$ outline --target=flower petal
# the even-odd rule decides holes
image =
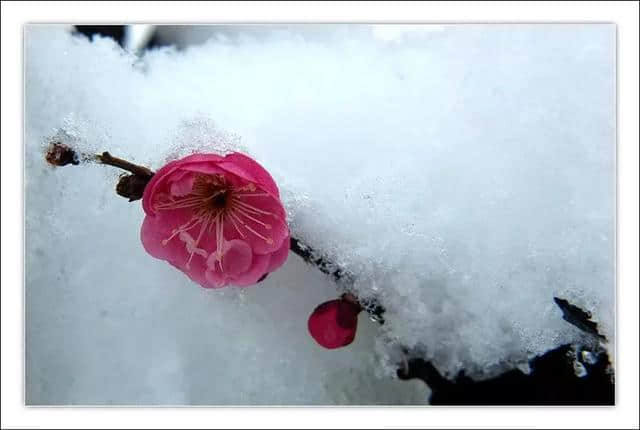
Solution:
[[[259,163],[243,154],[235,152],[228,155],[218,164],[219,167],[246,180],[257,184],[263,189],[277,198],[279,198],[279,190],[272,177]]]
[[[180,170],[178,174],[172,175],[173,177],[169,179],[169,184],[170,194],[173,196],[183,196],[189,194],[192,190],[195,179],[195,175],[191,172],[182,170]]]
[[[200,284],[206,288],[221,288],[226,286],[226,279],[222,274],[212,270],[206,270],[205,276],[207,283]]]
[[[271,273],[283,265],[286,261],[289,253],[290,247],[290,238],[287,236],[285,240],[283,240],[281,247],[276,251],[270,255],[270,262],[268,267],[267,272]]]
[[[250,268],[252,261],[252,251],[250,246],[245,241],[239,240],[226,241],[223,247],[224,250],[222,260],[222,267],[223,271],[226,276],[237,276],[245,272]]]
[[[270,259],[270,255],[254,255],[253,258],[252,265],[248,271],[228,280],[230,284],[240,287],[244,287],[254,285],[266,273],[268,273],[267,269],[269,264]]]

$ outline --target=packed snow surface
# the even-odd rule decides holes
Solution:
[[[585,342],[585,334],[564,320],[552,297],[559,296],[592,313],[613,352],[615,292],[615,26],[602,24],[568,25],[459,25],[406,27],[363,26],[215,27],[208,30],[214,37],[196,47],[155,49],[137,56],[123,51],[112,39],[75,36],[65,27],[33,24],[25,28],[26,396],[28,404],[399,404],[428,402],[425,384],[393,380],[401,346],[432,361],[442,373],[452,377],[460,370],[480,379],[512,367],[561,344]],[[281,189],[293,235],[355,275],[355,290],[361,298],[374,298],[387,309],[383,327],[361,315],[357,341],[343,350],[323,351],[306,332],[307,317],[316,305],[336,297],[336,287],[330,279],[292,254],[284,267],[255,288],[204,290],[170,265],[146,255],[139,240],[142,206],[117,197],[113,190],[119,171],[91,164],[54,169],[44,164],[43,147],[54,137],[89,152],[106,151],[156,169],[168,160],[197,151],[243,150],[269,169]]]

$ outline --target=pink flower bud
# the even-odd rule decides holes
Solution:
[[[283,265],[289,252],[290,236],[285,213],[276,184],[267,171],[254,160],[240,153],[233,153],[225,156],[213,154],[195,154],[172,162],[159,169],[144,189],[143,207],[146,214],[141,230],[141,240],[147,252],[157,258],[167,261],[205,288],[219,288],[230,284],[243,287],[255,284],[263,277]]]
[[[336,299],[324,303],[318,306],[309,317],[308,324],[308,330],[317,343],[328,349],[333,349],[343,347],[349,345],[354,340],[357,327],[357,318],[361,308],[358,304],[342,299]]]

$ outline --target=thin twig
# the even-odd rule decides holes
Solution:
[[[116,187],[117,194],[132,201],[141,199],[146,185],[155,174],[151,169],[111,155],[106,151],[101,154],[90,156],[83,155],[82,159],[94,160],[102,164],[119,168],[128,171],[131,175],[122,176]],[[355,281],[354,275],[324,257],[320,256],[311,247],[300,240],[292,237],[290,241],[290,250],[299,256],[306,262],[314,266],[324,273],[330,275],[334,281],[349,293]],[[71,147],[60,142],[51,142],[45,157],[49,163],[55,166],[62,166],[70,164],[78,165],[78,153]],[[376,303],[371,303],[363,307],[373,319],[381,323],[385,322],[382,316],[385,309]],[[354,295],[353,301],[357,301]]]
[[[154,175],[153,171],[143,166],[137,165],[121,158],[113,157],[110,153],[105,151],[101,154],[95,156],[96,160],[103,164],[113,166],[130,172],[138,176],[151,179],[150,178]]]

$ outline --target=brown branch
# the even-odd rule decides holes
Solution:
[[[150,169],[111,155],[107,150],[101,154],[87,156],[81,153],[81,157],[69,146],[56,141],[51,143],[45,156],[48,163],[55,166],[74,165],[79,165],[78,159],[95,161],[102,164],[119,168],[132,173],[121,176],[116,187],[117,194],[132,201],[138,200],[143,197],[144,189],[155,173]],[[312,248],[298,239],[292,237],[290,250],[299,256],[307,263],[312,265],[332,277],[334,281],[348,291],[355,281],[353,274],[345,270],[336,264],[317,254]],[[372,303],[368,306],[362,307],[368,312],[372,319],[384,324],[383,314],[385,309],[376,303]],[[348,299],[357,304],[357,298],[351,294],[347,294]]]
[[[153,171],[143,166],[137,165],[126,160],[111,156],[110,153],[105,151],[101,154],[95,156],[95,159],[102,164],[113,166],[130,172],[137,176],[150,179],[154,175]]]

